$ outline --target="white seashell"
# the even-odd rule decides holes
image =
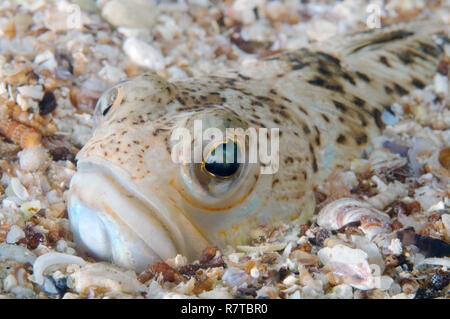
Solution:
[[[269,244],[265,244],[257,246],[252,246],[240,245],[236,246],[237,250],[242,251],[247,253],[254,252],[273,252],[282,250],[286,247],[287,243],[267,243]]]
[[[229,286],[234,286],[239,287],[244,284],[249,280],[249,276],[246,273],[246,272],[238,268],[232,267],[226,269],[222,277],[222,280],[226,282]]]
[[[416,189],[415,192],[415,198],[420,202],[421,206],[425,211],[430,212],[434,210],[436,210],[443,209],[445,206],[439,193],[429,185],[424,186]]]
[[[388,247],[388,248],[392,253],[396,255],[400,255],[402,252],[402,246],[401,242],[398,238],[395,238],[391,239],[390,243]]]
[[[300,290],[296,290],[295,292],[288,296],[288,299],[301,299],[301,295]]]
[[[35,297],[36,294],[35,293],[32,289],[20,286],[15,286],[10,289],[10,293],[12,293],[15,297],[17,299],[25,299]]]
[[[77,264],[83,266],[87,264],[83,259],[79,257],[61,253],[48,253],[38,257],[34,262],[33,267],[34,281],[40,285],[42,285],[44,281],[43,272],[49,267],[53,265],[62,264]]]
[[[17,209],[20,204],[21,206],[22,201],[18,198],[14,196],[10,196],[2,200],[1,205],[2,203],[2,208],[6,208],[13,209],[13,210]]]
[[[439,73],[435,75],[434,80],[434,91],[435,91],[437,95],[444,95],[444,96],[448,94],[448,77]]]
[[[170,258],[165,261],[167,264],[173,268],[178,268],[187,264],[187,259],[185,256],[178,254],[173,258]]]
[[[51,190],[46,193],[46,197],[50,205],[51,205],[62,202],[64,200],[57,194],[59,193],[55,190]]]
[[[289,286],[291,286],[297,283],[297,279],[295,275],[292,274],[288,276],[283,280],[283,284]]]
[[[353,299],[353,289],[350,285],[344,284],[334,286],[331,292],[332,293],[327,296],[334,299]]]
[[[389,295],[393,296],[398,294],[402,292],[402,287],[397,283],[393,283],[390,288],[388,292],[389,294]]]
[[[326,205],[319,213],[317,219],[317,224],[320,226],[329,230],[337,230],[350,223],[359,221],[361,223],[360,228],[370,239],[382,232],[386,232],[389,228],[390,216],[371,207],[367,204],[351,198],[343,198]]]
[[[331,248],[323,248],[319,250],[317,255],[326,268],[330,269],[335,277],[339,278],[343,283],[348,284],[355,288],[363,290],[373,289],[375,285],[374,279],[371,268],[367,260],[368,256],[365,252],[359,249],[355,249],[342,245],[338,245]]]
[[[110,84],[113,84],[126,79],[127,77],[126,73],[124,72],[119,68],[112,66],[108,64],[105,64],[105,65],[98,73],[101,78]]]
[[[324,19],[317,18],[313,18],[308,24],[306,28],[306,34],[310,40],[324,41],[336,35],[338,31],[338,26],[331,22]]]
[[[258,6],[258,1],[248,0],[238,0],[233,3],[232,7],[232,11],[235,18],[245,24],[250,24],[256,21],[256,17],[254,9]]]
[[[396,199],[406,196],[408,193],[408,186],[397,181],[386,186],[380,179],[381,184],[382,182],[384,187],[377,183],[377,185],[379,188],[380,192],[379,194],[368,199],[367,202],[372,206],[378,209],[382,209],[392,202]]]
[[[23,230],[19,227],[15,225],[12,225],[6,237],[6,243],[10,244],[14,244],[15,243],[19,240],[25,237],[25,234]]]
[[[397,216],[399,222],[405,227],[412,227],[415,229],[420,229],[426,225],[427,224],[427,220],[423,218],[419,215],[411,215],[409,216],[403,213],[404,212],[399,212]]]
[[[365,252],[368,256],[368,261],[370,264],[374,264],[378,266],[381,274],[384,270],[385,266],[384,260],[381,253],[379,248],[377,245],[366,238],[361,236],[357,236],[353,235],[352,238],[352,242],[355,244],[356,248],[357,248]]]
[[[387,187],[387,186],[377,175],[373,175],[371,179],[377,186],[377,188],[378,192],[382,192],[386,191]]]
[[[0,260],[9,259],[14,260],[21,263],[32,263],[35,261],[36,257],[34,253],[30,251],[26,248],[22,246],[10,244],[0,243]]]
[[[17,286],[18,284],[16,279],[14,275],[13,274],[9,274],[3,281],[3,290],[7,292],[11,290],[12,288]]]
[[[253,278],[257,279],[260,275],[259,270],[258,271],[257,267],[253,267],[250,271],[250,276]]]
[[[20,207],[20,211],[23,213],[23,217],[26,221],[39,211],[42,207],[41,202],[38,200],[31,200],[33,201],[28,201],[23,203]]]
[[[387,276],[380,276],[382,277],[377,277],[375,281],[376,283],[376,287],[381,290],[384,291],[389,290],[392,285],[394,281],[391,277]]]
[[[150,68],[148,69],[156,70],[164,68],[165,66],[164,56],[162,54],[160,49],[146,42],[136,38],[127,38],[124,42],[123,49],[129,58],[136,64],[140,66]]]
[[[54,55],[50,50],[47,50],[42,53],[36,56],[33,62],[36,66],[37,65],[36,70],[39,74],[42,70],[46,69],[50,71],[51,72],[56,72],[57,62]]]
[[[404,157],[400,157],[399,155],[385,152],[378,149],[374,151],[369,155],[369,160],[372,170],[377,171],[385,169],[401,167],[407,164],[408,160]],[[394,126],[398,128],[398,125]]]
[[[350,169],[355,172],[358,173],[362,173],[370,171],[371,167],[371,165],[369,161],[365,159],[359,159],[359,158],[351,161],[350,165]]]
[[[35,171],[39,169],[43,171],[47,168],[49,163],[48,159],[48,155],[43,146],[40,144],[33,147],[29,147],[24,149],[18,153],[20,166],[21,169],[27,171]]]
[[[125,1],[111,0],[106,3],[103,8],[101,14],[102,17],[111,24],[115,26],[125,26],[135,28],[150,28],[155,24],[155,20],[158,10],[156,7],[154,2],[149,0],[131,0]]]
[[[438,265],[443,266],[449,269],[450,267],[450,258],[446,257],[442,258],[427,258],[425,259],[421,262],[417,264],[414,268],[418,268],[424,265]]]
[[[6,191],[5,191],[8,196],[15,196],[22,200],[27,200],[29,196],[29,194],[27,190],[21,183],[18,178],[14,177],[12,178],[11,178],[9,186],[8,186]]]
[[[114,291],[127,293],[141,291],[145,287],[137,280],[135,272],[129,271],[125,271],[112,265],[103,263],[96,263],[92,264],[88,264],[77,271],[70,276],[73,281],[74,290],[79,293],[86,291],[91,286],[95,286],[103,288],[109,291]]]
[[[196,282],[195,278],[191,278],[189,281],[185,282],[180,282],[177,286],[173,288],[173,292],[175,292],[181,294],[188,294],[192,293],[192,292],[195,287],[195,282]]]
[[[290,254],[293,247],[293,243],[291,242],[289,242],[285,248],[283,252],[283,256],[286,258],[289,257]]]
[[[301,297],[304,299],[317,299],[322,298],[322,292],[319,292],[313,288],[308,286],[304,286],[306,287],[301,288]]]
[[[24,85],[19,87],[16,89],[20,92],[19,93],[27,97],[29,97],[36,100],[41,101],[44,95],[44,91],[43,90],[42,85]]]

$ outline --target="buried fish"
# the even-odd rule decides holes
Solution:
[[[359,156],[383,127],[381,113],[401,96],[416,88],[422,89],[434,75],[449,36],[446,26],[424,22],[397,24],[386,28],[353,34],[292,52],[277,55],[222,75],[169,82],[155,75],[145,75],[120,83],[106,91],[98,101],[94,114],[96,128],[93,136],[78,154],[77,172],[71,182],[68,207],[71,229],[81,250],[98,259],[109,260],[121,266],[141,271],[149,264],[172,257],[180,253],[191,259],[197,258],[206,246],[214,245],[221,247],[245,243],[249,238],[249,230],[254,226],[294,220],[305,223],[312,215],[315,207],[313,188],[336,169],[347,168],[351,159]],[[265,162],[259,158],[254,162],[248,160],[251,144],[250,128],[267,128],[268,144],[279,137],[279,146]],[[200,161],[175,161],[172,151],[177,142],[172,133],[181,128],[190,133],[188,146],[201,147]],[[204,129],[216,128],[225,136],[195,143],[195,123],[200,122]],[[244,139],[226,135],[229,128],[242,128]],[[234,155],[230,158],[227,153],[231,148]]]

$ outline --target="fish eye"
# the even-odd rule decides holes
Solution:
[[[120,88],[114,88],[108,92],[103,101],[102,102],[100,110],[103,116],[106,116],[109,111],[110,111],[112,107],[118,100],[121,96],[120,92]]]
[[[220,143],[210,151],[206,159],[202,164],[202,169],[208,174],[216,178],[220,178],[225,179],[233,177],[238,171],[241,165],[238,162],[238,155],[239,149],[237,143],[233,141],[229,140],[229,141]]]
[[[102,121],[103,118],[119,105],[122,100],[124,95],[120,87],[115,86],[111,88],[102,95],[99,99],[95,108],[93,116],[93,120],[94,128],[98,126]]]
[[[194,206],[199,205],[202,207],[206,204],[216,207],[228,207],[245,196],[251,191],[258,179],[260,167],[258,163],[248,161],[249,152],[249,141],[248,137],[238,132],[234,135],[217,136],[207,141],[203,140],[202,151],[202,161],[196,161],[194,154],[196,152],[189,151],[191,157],[189,161],[183,162],[180,166],[180,194]],[[194,141],[191,139],[191,146],[195,147]]]

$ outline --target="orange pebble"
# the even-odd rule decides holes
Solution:
[[[14,120],[7,120],[0,124],[0,133],[12,141],[16,144],[24,148],[30,147],[38,145],[41,141],[42,136],[41,133],[32,128]]]
[[[439,155],[439,161],[442,166],[448,170],[450,170],[450,148],[446,148],[442,150],[441,151]]]

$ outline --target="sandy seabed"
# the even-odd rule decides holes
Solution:
[[[352,161],[349,170],[334,173],[316,191],[318,214],[308,223],[262,227],[252,230],[252,245],[232,247],[219,251],[212,247],[205,250],[199,261],[190,263],[181,255],[161,263],[156,263],[140,274],[104,263],[78,257],[69,230],[65,198],[70,180],[76,171],[75,156],[92,135],[92,111],[98,98],[105,89],[121,80],[148,72],[154,72],[168,80],[207,75],[240,65],[250,59],[265,57],[306,46],[310,43],[384,24],[428,17],[448,25],[450,14],[443,1],[396,0],[390,1],[271,1],[263,0],[209,1],[205,0],[155,1],[74,0],[70,1],[21,0],[0,2],[0,298],[314,298],[449,298],[449,271],[450,213],[449,209],[450,123],[448,87],[449,46],[431,83],[423,89],[412,91],[391,106],[392,112],[383,116],[386,127],[382,135],[373,141],[373,149],[366,157]],[[337,229],[321,226],[316,217],[322,214],[340,214],[346,205],[357,207],[362,215],[379,218],[385,236],[368,237],[363,224],[352,222]]]

